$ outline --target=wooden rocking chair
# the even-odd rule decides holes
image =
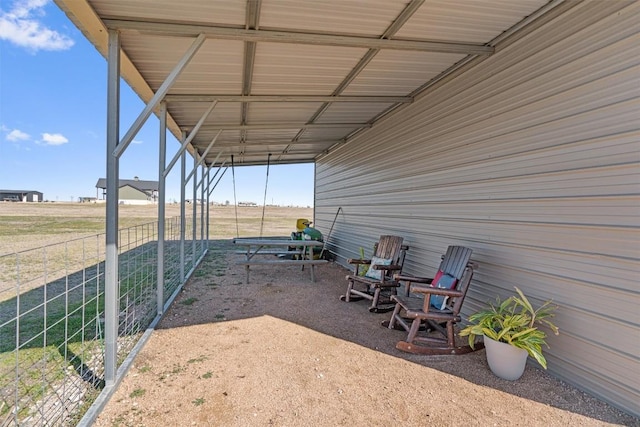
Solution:
[[[354,265],[354,273],[346,276],[348,283],[346,294],[340,297],[341,301],[349,302],[367,299],[371,301],[369,312],[385,312],[393,310],[394,302],[390,300],[391,295],[396,295],[399,282],[393,278],[393,274],[401,273],[408,245],[403,245],[403,237],[384,234],[374,246],[374,254],[372,259],[348,259],[348,263]],[[360,274],[364,268],[368,269],[365,275]]]
[[[390,321],[383,322],[383,326],[393,329],[403,329],[408,332],[407,340],[396,343],[396,349],[412,353],[432,355],[449,354],[463,354],[483,348],[483,343],[477,343],[473,349],[468,345],[456,345],[454,325],[461,321],[460,312],[477,263],[470,261],[471,249],[459,246],[449,246],[434,279],[399,275],[395,275],[395,280],[406,283],[407,289],[405,296],[394,295],[391,298],[396,304]],[[424,297],[411,297],[410,293],[424,294]],[[435,331],[442,336],[429,335]]]

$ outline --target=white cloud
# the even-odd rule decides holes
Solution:
[[[44,12],[43,8],[49,3],[49,0],[18,0],[13,4],[13,8],[9,11],[0,10],[0,39],[6,40],[18,46],[27,48],[33,51],[44,50],[65,50],[73,46],[74,42],[71,38],[47,27],[42,24],[37,18],[43,16]]]
[[[61,134],[57,134],[43,133],[42,136],[42,142],[43,142],[47,145],[51,145],[55,146],[60,145],[67,143],[68,143],[68,139]]]
[[[17,129],[12,129],[14,130],[9,131],[6,137],[7,140],[10,141],[15,142],[28,140],[30,139],[30,135]]]
[[[134,139],[132,141],[133,144],[143,144],[143,141]]]

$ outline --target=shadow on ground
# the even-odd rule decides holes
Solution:
[[[337,339],[355,344],[364,352],[368,349],[461,378],[486,390],[496,390],[531,401],[607,423],[626,425],[640,425],[639,420],[554,378],[531,363],[520,380],[512,382],[497,378],[489,370],[483,349],[467,355],[449,356],[426,356],[403,353],[395,348],[395,343],[405,337],[404,332],[382,328],[381,322],[389,319],[390,313],[375,314],[368,312],[368,301],[346,303],[339,300],[346,288],[346,269],[333,263],[316,267],[316,282],[312,284],[308,271],[296,266],[279,267],[267,266],[252,266],[251,283],[246,284],[244,267],[232,264],[237,258],[227,245],[212,248],[194,276],[187,284],[157,328],[162,330],[257,318],[265,316],[280,319]],[[342,363],[352,363],[350,372],[354,375],[374,375],[375,369],[369,372],[355,361],[346,360]],[[278,342],[269,341],[262,344],[269,347],[278,346]],[[394,378],[379,378],[382,385]],[[488,406],[500,406],[501,402],[487,402]],[[416,391],[407,385],[407,396]],[[202,341],[201,345],[210,346],[211,342]],[[434,385],[438,391],[444,391],[440,385]],[[464,395],[455,398],[464,401]],[[246,357],[239,353],[238,358]],[[221,269],[226,264],[226,270]]]

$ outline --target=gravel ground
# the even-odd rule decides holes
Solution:
[[[615,425],[640,426],[639,420],[552,377],[532,364],[528,366],[522,378],[514,382],[499,379],[489,371],[483,350],[461,356],[422,356],[403,353],[395,348],[395,343],[405,337],[404,333],[383,328],[379,324],[390,315],[368,313],[366,301],[343,303],[338,298],[346,290],[345,269],[333,263],[317,267],[317,283],[309,281],[309,273],[293,266],[277,268],[270,266],[252,266],[251,284],[244,284],[244,268],[233,265],[234,256],[210,252],[197,273],[188,283],[134,362],[133,366],[97,420],[95,426],[269,426],[383,426],[466,425],[489,426],[594,426]]]

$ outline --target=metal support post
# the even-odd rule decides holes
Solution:
[[[118,308],[119,285],[118,274],[118,225],[119,165],[118,156],[114,154],[118,147],[119,137],[120,74],[120,36],[118,31],[108,30],[107,117],[106,143],[107,147],[106,166],[106,218],[105,295],[105,386],[111,386],[115,384],[117,369]]]
[[[197,167],[197,160],[195,156],[193,158],[193,167],[192,174],[193,172],[192,183],[192,195],[193,199],[192,208],[192,267],[196,268],[195,267],[195,263],[197,258],[196,251],[197,225],[197,182],[198,178]]]
[[[204,182],[206,178],[205,170],[205,166],[203,163],[201,166],[200,195],[201,193],[200,200],[201,201],[200,208],[200,234],[201,246],[204,250],[204,222],[205,200],[205,188]]]
[[[158,225],[157,270],[157,311],[158,315],[162,315],[164,311],[164,260],[165,238],[166,180],[164,173],[166,162],[166,144],[167,122],[167,108],[166,103],[162,102],[160,108],[159,160],[158,167],[159,186],[158,205]]]
[[[186,218],[185,205],[186,202],[185,197],[185,192],[186,154],[184,150],[181,155],[181,163],[180,208],[180,277],[181,283],[185,283],[186,279],[185,270],[185,222]],[[183,140],[187,137],[183,132]]]
[[[206,180],[207,185],[206,192],[206,245],[207,249],[209,248],[210,234],[210,192],[209,194],[210,179],[209,181],[211,167],[207,167]]]

